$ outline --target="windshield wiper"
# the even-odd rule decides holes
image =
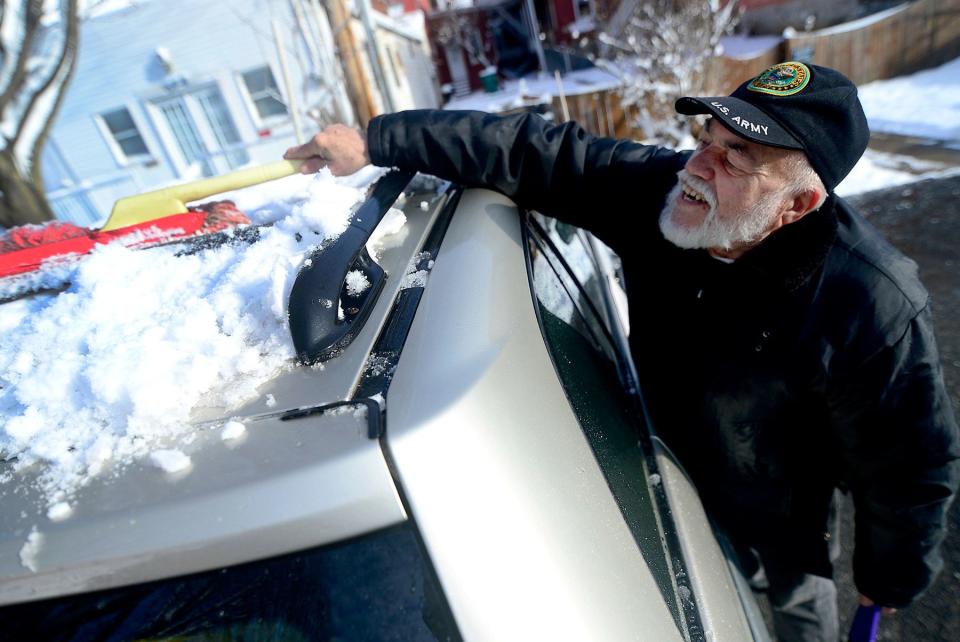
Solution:
[[[367,253],[365,246],[372,233],[412,178],[413,173],[394,171],[382,177],[377,183],[371,195],[354,213],[346,230],[331,243],[320,247],[309,256],[298,274],[291,290],[288,305],[289,328],[298,360],[306,364],[311,364],[334,355],[351,343],[364,324],[384,284],[386,273]],[[355,270],[362,272],[370,285],[358,294],[351,294],[346,285],[347,274]]]

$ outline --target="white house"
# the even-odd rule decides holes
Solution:
[[[245,165],[277,161],[286,148],[296,143],[295,124],[302,140],[333,120],[358,123],[357,94],[362,93],[369,111],[438,106],[439,99],[421,14],[389,15],[373,11],[372,19],[362,20],[363,1],[350,4],[361,9],[348,24],[355,47],[353,74],[337,56],[333,40],[337,31],[321,3],[311,0],[108,0],[82,20],[77,68],[44,150],[43,169],[46,194],[58,218],[90,226],[107,216],[118,198],[190,179],[220,174]],[[345,0],[326,0],[327,5],[345,12]],[[377,49],[365,46],[371,33]]]

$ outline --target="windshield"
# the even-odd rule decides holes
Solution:
[[[0,369],[0,446],[5,458],[0,475],[0,603],[13,603],[170,577],[261,559],[348,538],[398,523],[406,518],[375,436],[376,402],[365,398],[347,404],[367,369],[370,354],[397,297],[412,285],[406,273],[419,267],[417,257],[449,195],[435,182],[419,180],[381,200],[388,212],[363,251],[385,274],[378,296],[368,296],[367,322],[322,365],[306,366],[295,362],[287,328],[282,323],[274,341],[258,342],[274,326],[257,322],[257,313],[272,315],[273,291],[268,287],[243,288],[244,277],[270,279],[276,265],[261,262],[268,233],[281,235],[298,248],[304,229],[283,227],[287,217],[260,228],[259,241],[216,245],[181,257],[160,247],[142,251],[121,250],[138,260],[171,266],[244,254],[254,257],[203,277],[196,307],[168,299],[154,318],[139,308],[138,299],[97,307],[99,288],[72,285],[62,294],[0,305],[4,334],[0,358],[18,367]],[[198,277],[153,269],[169,279],[164,291],[195,290]],[[89,316],[59,315],[77,325],[63,333],[51,308],[88,309]],[[335,276],[344,291],[364,289],[343,265]],[[114,286],[125,280],[108,266],[96,272]],[[192,317],[210,323],[210,332],[193,332]],[[248,353],[231,349],[232,341],[255,341]],[[298,264],[282,259],[283,273],[296,277]],[[217,301],[236,313],[218,317]],[[100,331],[96,318],[117,332]],[[301,260],[312,243],[302,243]],[[219,366],[222,357],[235,369]],[[145,318],[153,330],[138,325]],[[115,297],[112,285],[103,294]]]
[[[292,177],[244,191],[261,193],[260,199],[242,195],[257,235],[200,237],[187,242],[140,250],[108,243],[60,271],[45,262],[44,269],[62,280],[63,292],[32,297],[0,305],[0,326],[4,330],[0,353],[0,452],[14,473],[40,463],[47,471],[40,479],[49,508],[64,501],[108,466],[152,456],[165,470],[184,460],[163,454],[175,443],[190,437],[198,408],[230,410],[258,396],[258,389],[278,375],[295,367],[295,352],[288,325],[288,296],[305,262],[330,263],[313,255],[323,243],[334,243],[349,226],[352,211],[367,200],[367,185],[379,172],[356,185],[325,175]],[[353,255],[344,258],[344,265],[329,267],[337,291],[331,295],[330,311],[336,319],[338,292]],[[384,212],[395,200],[402,184],[380,198]],[[275,192],[289,188],[291,202],[281,202]]]

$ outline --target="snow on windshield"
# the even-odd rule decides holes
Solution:
[[[189,466],[177,453],[176,443],[191,434],[190,409],[196,406],[231,408],[255,396],[258,386],[294,364],[294,352],[287,326],[287,298],[299,266],[312,248],[344,231],[351,209],[365,198],[367,186],[386,171],[372,167],[347,179],[335,179],[326,170],[313,176],[295,176],[217,198],[232,197],[256,224],[263,224],[257,244],[233,243],[190,255],[176,256],[182,245],[136,251],[117,245],[99,246],[92,254],[75,264],[54,268],[71,286],[59,295],[41,295],[0,306],[0,448],[3,458],[15,457],[14,472],[39,463],[41,489],[49,509],[62,516],[73,493],[106,466],[146,456],[164,470]],[[17,483],[19,475],[9,473],[4,481]]]

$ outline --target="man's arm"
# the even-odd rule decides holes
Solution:
[[[886,607],[905,607],[930,584],[942,565],[939,548],[945,534],[947,510],[958,488],[960,448],[957,427],[943,381],[928,308],[922,309],[896,343],[880,351],[845,378],[845,382],[834,389],[831,400],[838,434],[845,467],[851,473],[849,481],[856,508],[856,529],[854,559],[855,582],[862,595]]]
[[[623,240],[636,218],[656,215],[686,156],[672,151],[621,140],[593,136],[572,121],[555,127],[534,114],[524,113],[504,117],[480,112],[417,110],[379,116],[370,122],[366,138],[328,129],[303,146],[288,151],[286,158],[308,158],[302,171],[315,171],[325,161],[334,173],[356,171],[358,159],[366,157],[375,164],[428,173],[469,186],[490,188],[509,196],[520,205],[589,229],[616,248]]]

